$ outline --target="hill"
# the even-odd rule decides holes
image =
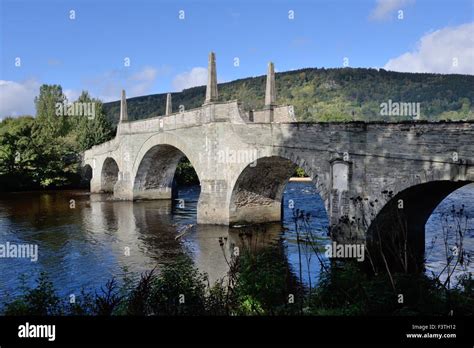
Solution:
[[[381,116],[381,103],[398,102],[420,103],[421,119],[433,121],[444,120],[474,120],[474,75],[450,75],[419,73],[403,73],[372,69],[354,68],[325,69],[308,68],[299,70],[276,73],[277,104],[291,104],[295,106],[296,117],[300,121],[342,121],[357,120],[361,121],[402,120],[410,119],[410,116]],[[219,99],[223,101],[237,99],[241,101],[246,110],[263,107],[265,90],[265,75],[241,79],[230,82],[219,84]],[[133,120],[147,118],[164,114],[166,94],[155,94],[128,99],[128,108],[129,118]],[[187,110],[202,105],[205,95],[205,86],[199,86],[176,93],[172,93],[173,112],[178,111],[179,105],[183,105]],[[104,110],[114,125],[118,122],[120,103],[117,101],[104,104]]]

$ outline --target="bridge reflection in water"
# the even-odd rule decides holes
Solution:
[[[32,286],[39,271],[46,271],[60,294],[67,295],[80,292],[81,288],[98,289],[113,277],[120,278],[124,268],[135,275],[173,261],[180,255],[189,254],[202,272],[208,273],[211,283],[225,276],[228,270],[228,259],[237,246],[241,251],[247,248],[254,250],[273,245],[284,249],[282,256],[295,277],[299,276],[298,251],[291,209],[284,210],[283,224],[276,223],[240,228],[196,224],[196,208],[199,195],[199,186],[178,188],[177,200],[137,201],[113,201],[108,194],[89,194],[83,191],[66,191],[5,194],[0,200],[0,228],[1,240],[13,243],[29,243],[38,245],[39,253],[38,262],[21,259],[3,259],[0,265],[0,297],[20,291],[20,273],[28,275],[26,282]],[[449,212],[453,204],[459,209],[463,203],[465,212],[469,217],[464,246],[472,255],[474,248],[474,186],[470,185],[457,191],[440,204],[426,224],[427,266],[429,272],[443,269],[445,258],[441,235],[444,214]],[[322,201],[310,183],[289,183],[285,190],[283,204],[286,208],[292,199],[295,207],[311,213],[311,230],[315,235],[321,248],[330,242],[327,232],[328,220]],[[320,274],[319,261],[312,256],[309,275],[306,266],[307,257],[303,255],[304,269],[302,273],[304,283],[315,285]],[[436,247],[430,248],[431,240],[437,235]],[[76,208],[70,208],[72,198]]]

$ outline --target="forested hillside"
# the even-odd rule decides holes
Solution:
[[[451,75],[391,72],[390,71],[358,68],[324,69],[309,68],[276,74],[277,104],[294,104],[297,119],[301,121],[338,121],[361,120],[369,121],[378,120],[394,121],[410,119],[410,117],[398,116],[381,116],[381,103],[393,102],[420,103],[421,120],[450,120],[474,119],[474,75]],[[265,76],[236,80],[231,82],[219,84],[219,99],[223,101],[239,99],[247,110],[263,107],[265,88]],[[156,94],[128,99],[128,111],[130,119],[141,119],[164,114],[166,94]],[[205,85],[184,90],[179,93],[172,93],[173,111],[177,111],[181,104],[188,110],[202,105],[205,95]],[[104,104],[104,110],[113,124],[117,123],[119,115],[119,101]]]

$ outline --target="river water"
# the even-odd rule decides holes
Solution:
[[[60,295],[80,294],[81,289],[97,290],[113,277],[119,278],[126,272],[136,275],[169,262],[184,253],[190,255],[199,269],[208,274],[211,282],[224,276],[228,268],[226,261],[235,248],[244,246],[258,248],[264,245],[282,243],[285,248],[287,261],[297,277],[301,275],[305,283],[314,285],[318,279],[320,271],[320,263],[311,250],[303,248],[298,251],[297,236],[292,216],[293,210],[284,209],[284,222],[252,227],[252,237],[242,238],[243,232],[249,229],[196,225],[196,210],[200,186],[180,187],[175,201],[140,201],[136,202],[114,201],[106,194],[90,194],[85,191],[71,191],[2,193],[0,199],[0,244],[29,244],[38,245],[38,258],[36,262],[23,258],[0,258],[0,301],[19,293],[22,282],[32,286],[40,271],[46,271]],[[443,267],[445,257],[441,234],[446,224],[445,217],[453,205],[460,207],[464,203],[464,210],[468,216],[464,246],[472,254],[474,247],[474,185],[469,185],[453,193],[444,200],[433,213],[426,226],[427,270],[435,272]],[[315,244],[322,250],[330,241],[327,235],[328,221],[323,203],[310,183],[292,182],[287,185],[284,195],[284,206],[288,207],[291,199],[295,207],[311,213],[310,228]],[[299,255],[302,255],[303,265],[301,273],[299,272]],[[220,248],[219,237],[225,243]],[[327,261],[322,253],[323,261]]]

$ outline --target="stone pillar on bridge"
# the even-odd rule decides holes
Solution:
[[[276,104],[275,80],[275,75],[274,66],[273,62],[269,62],[268,64],[266,80],[265,104],[264,106],[265,114],[265,118],[264,122],[273,122],[273,110]]]
[[[172,111],[172,106],[171,93],[168,93],[167,96],[166,101],[165,116],[171,115]]]
[[[216,63],[214,51],[209,53],[208,62],[208,78],[206,90],[206,97],[204,105],[207,104],[211,103],[216,102],[218,98],[217,81]]]
[[[266,82],[265,104],[265,108],[270,108],[274,107],[276,102],[275,81],[274,63],[273,62],[269,62],[268,64]]]
[[[120,113],[120,122],[124,122],[128,121],[127,105],[126,98],[125,90],[122,90],[121,96]]]

